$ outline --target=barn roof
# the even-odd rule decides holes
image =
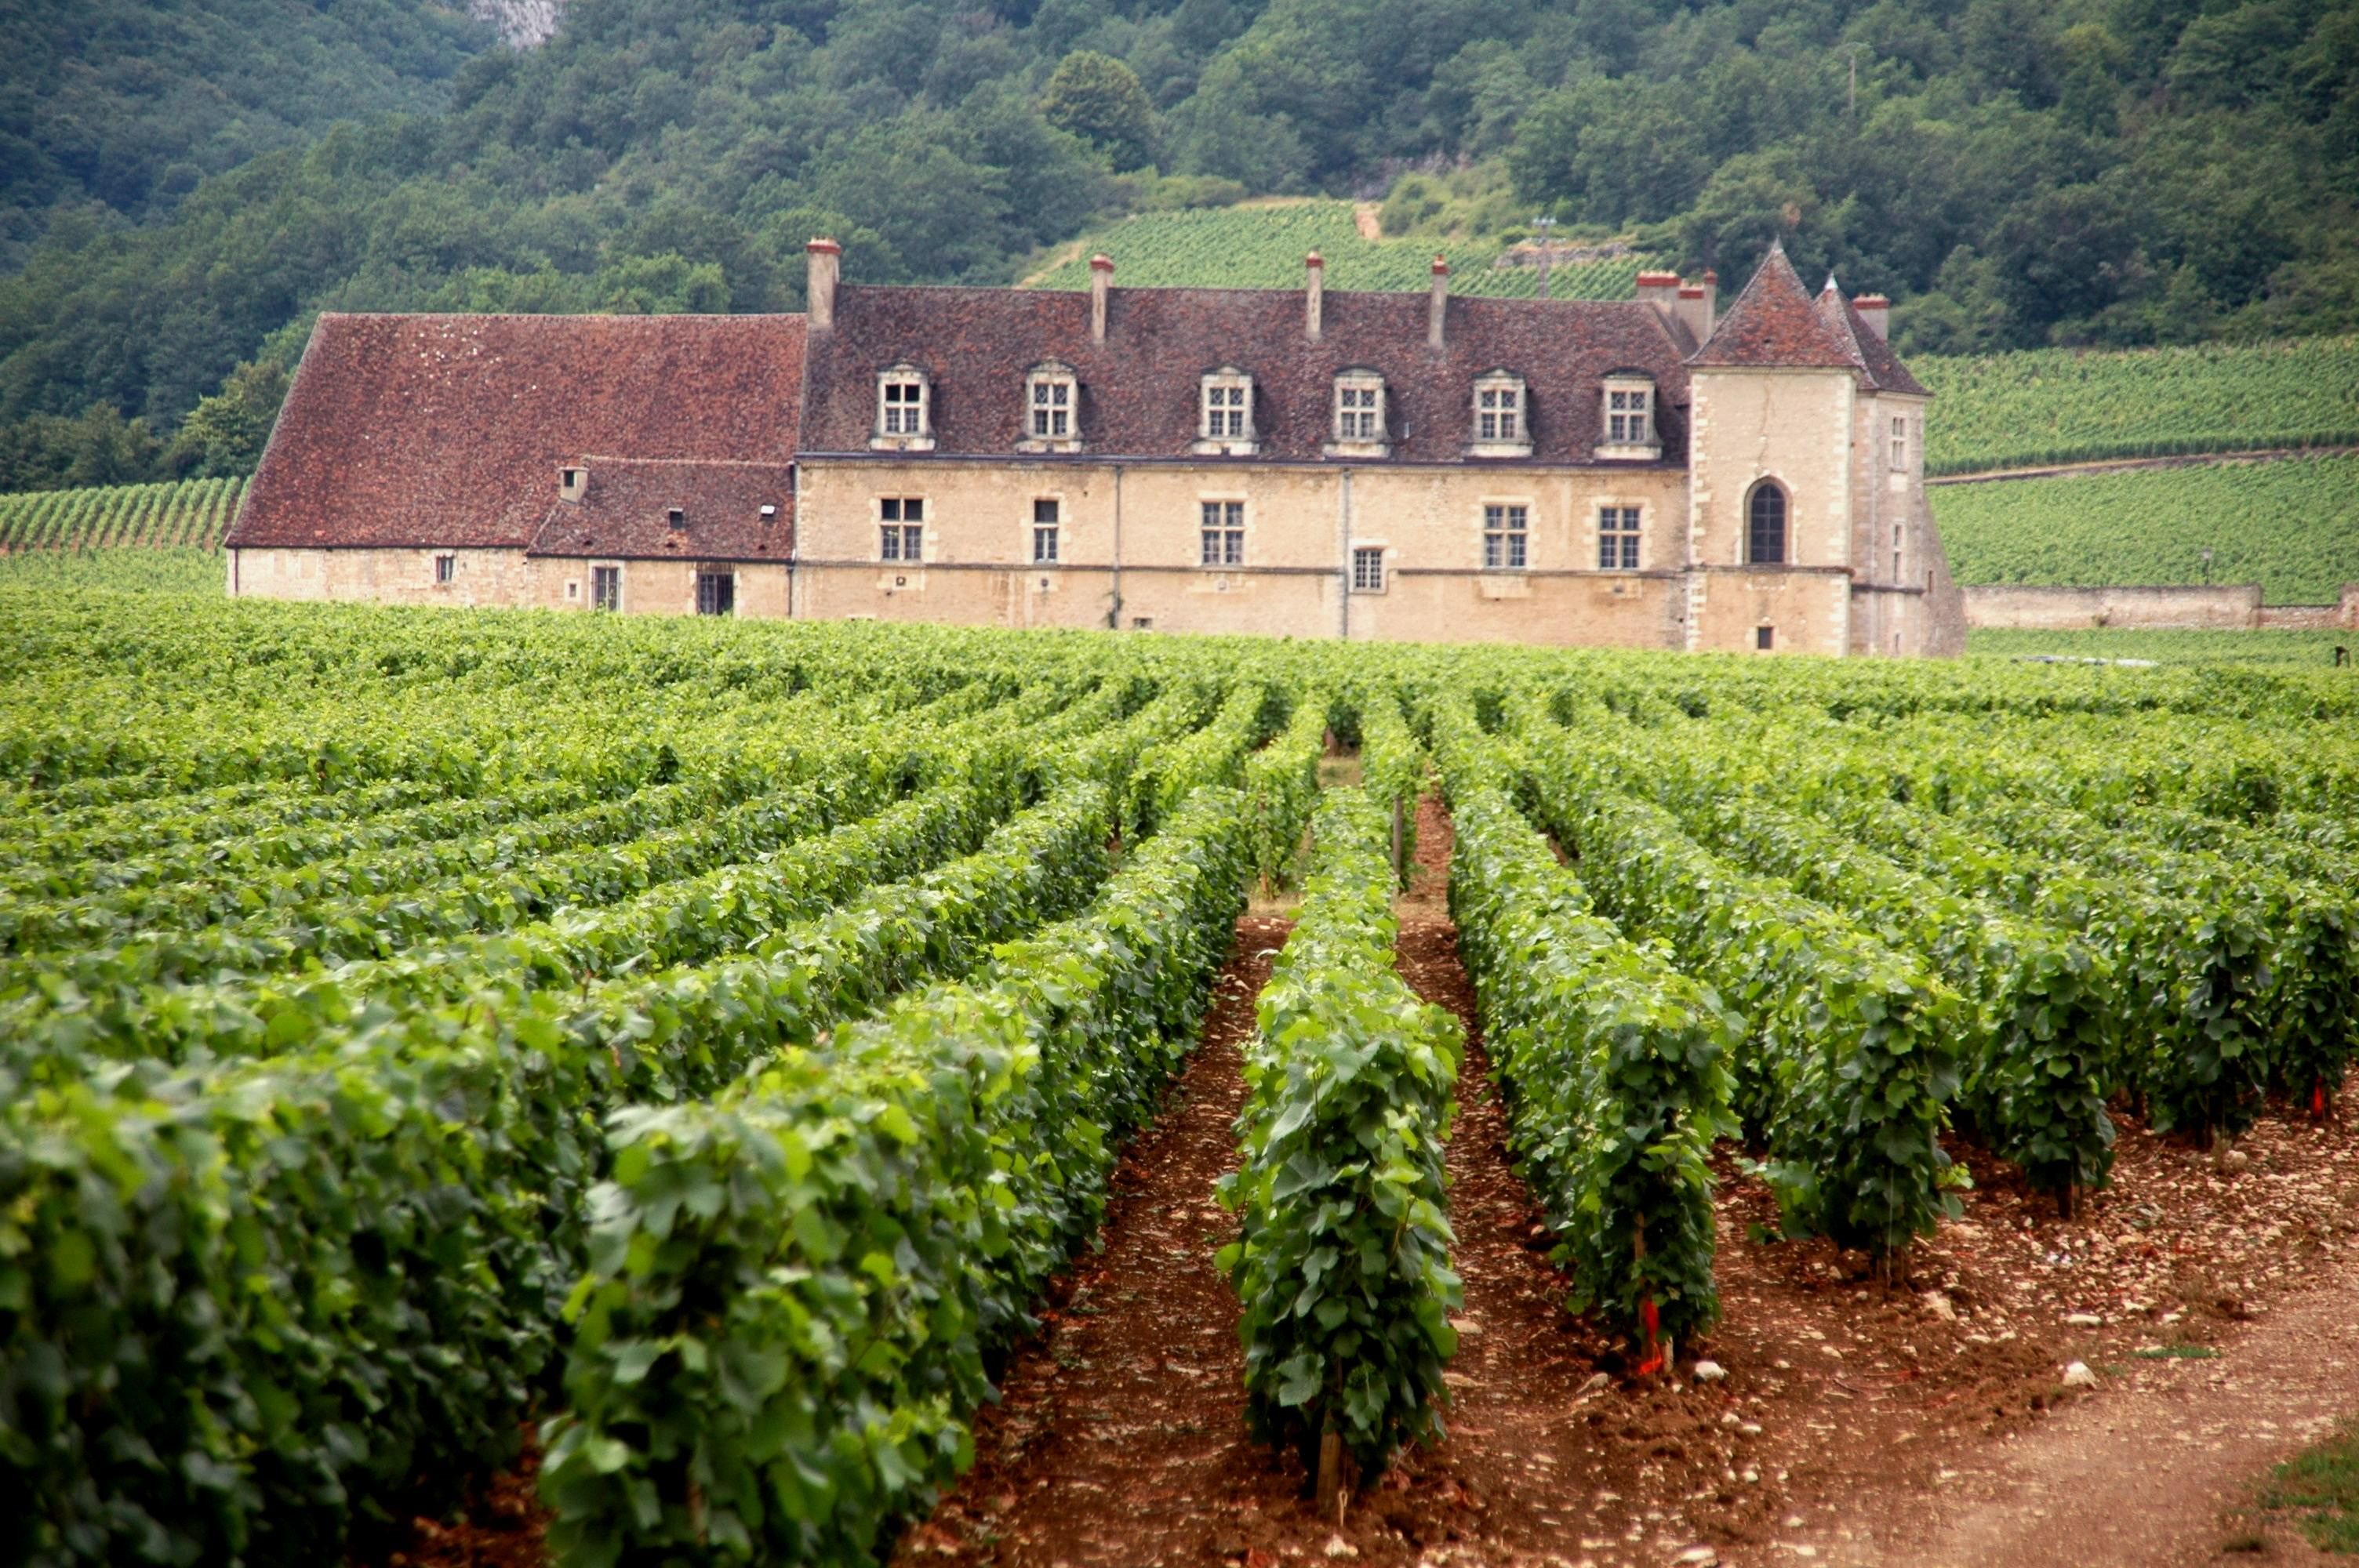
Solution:
[[[1334,376],[1348,370],[1382,374],[1394,460],[1433,462],[1466,461],[1475,376],[1504,370],[1526,378],[1534,461],[1586,464],[1599,438],[1601,376],[1613,370],[1641,369],[1657,380],[1666,462],[1684,460],[1686,382],[1680,346],[1655,308],[1643,304],[1450,297],[1441,351],[1429,349],[1427,295],[1326,291],[1320,341],[1308,341],[1301,290],[1113,288],[1104,342],[1092,341],[1090,296],[1082,291],[841,286],[833,329],[810,335],[802,448],[812,454],[864,451],[875,425],[878,372],[907,362],[930,376],[935,450],[969,455],[1013,455],[1023,438],[1023,377],[1043,362],[1069,366],[1080,385],[1080,438],[1092,456],[1186,457],[1199,432],[1200,377],[1230,367],[1255,378],[1254,416],[1261,458],[1318,460],[1332,436]]]
[[[585,479],[579,499],[552,501],[531,544],[531,554],[553,557],[758,561],[788,559],[792,545],[794,485],[789,464],[587,456],[573,461]]]
[[[730,460],[781,465],[792,460],[799,418],[805,323],[800,316],[692,317],[326,314],[320,319],[228,544],[233,546],[428,546],[522,548],[531,544],[555,503],[558,468],[584,453],[620,453],[634,459]]]

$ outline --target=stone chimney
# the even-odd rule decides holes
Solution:
[[[1699,344],[1710,338],[1713,324],[1713,287],[1704,284],[1683,284],[1677,288],[1674,307],[1677,316]]]
[[[1668,321],[1676,316],[1675,298],[1680,280],[1676,273],[1658,271],[1642,271],[1636,276],[1636,297],[1640,302],[1649,304]]]
[[[1106,341],[1110,298],[1114,264],[1109,256],[1100,253],[1091,257],[1091,328],[1093,342],[1102,344]]]
[[[1859,296],[1852,304],[1879,339],[1888,339],[1888,320],[1890,302],[1887,297],[1879,294]]]
[[[1322,332],[1323,296],[1323,257],[1314,250],[1306,256],[1307,279],[1305,307],[1305,327],[1308,341],[1314,343],[1320,341]]]
[[[840,245],[830,238],[814,238],[808,243],[807,330],[823,332],[832,330],[840,269]]]
[[[1429,319],[1429,347],[1437,351],[1443,349],[1445,342],[1445,325],[1448,297],[1449,265],[1444,256],[1437,254],[1431,265],[1431,278]]]

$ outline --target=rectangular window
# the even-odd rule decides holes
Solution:
[[[454,554],[437,554],[433,559],[433,581],[439,585],[449,585],[455,581],[456,558]]]
[[[1032,384],[1031,432],[1036,438],[1060,438],[1067,437],[1071,430],[1071,384],[1060,380],[1037,380]]]
[[[593,567],[592,575],[592,595],[593,610],[614,611],[619,610],[621,568],[617,567]]]
[[[1384,588],[1385,568],[1383,549],[1379,547],[1355,547],[1352,553],[1352,588],[1356,592],[1381,592]]]
[[[922,559],[924,503],[921,498],[886,498],[880,501],[880,560],[916,563]]]
[[[1897,416],[1891,419],[1890,455],[1891,467],[1896,470],[1905,470],[1908,466],[1908,423],[1905,417]]]
[[[734,574],[730,572],[700,572],[696,579],[696,612],[701,615],[726,616],[734,614]]]
[[[1520,416],[1520,389],[1510,386],[1483,388],[1478,394],[1477,437],[1482,441],[1514,441],[1519,439]]]
[[[1769,626],[1761,626],[1756,628],[1756,648],[1761,651],[1769,651],[1773,649],[1774,629]]]
[[[1644,390],[1614,391],[1609,394],[1609,441],[1615,444],[1645,444],[1649,440],[1648,395]]]
[[[1484,508],[1483,565],[1485,569],[1524,569],[1527,565],[1527,508],[1520,504],[1486,504]]]
[[[1639,566],[1639,509],[1636,507],[1604,507],[1599,512],[1599,569],[1616,570],[1636,570]]]
[[[1248,388],[1241,383],[1214,383],[1205,387],[1205,420],[1204,438],[1208,439],[1242,439],[1246,436]]]
[[[1379,389],[1373,385],[1347,384],[1337,387],[1336,438],[1340,441],[1373,441],[1379,438]]]
[[[1201,511],[1201,565],[1206,568],[1242,567],[1245,563],[1244,503],[1239,501],[1202,502]]]
[[[1035,564],[1056,564],[1060,559],[1060,503],[1054,499],[1038,499],[1034,502],[1032,533],[1032,559]]]
[[[919,435],[923,433],[923,384],[917,381],[887,381],[883,385],[883,429],[886,435]]]

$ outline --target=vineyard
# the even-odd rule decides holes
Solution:
[[[234,517],[246,481],[242,477],[27,492],[0,496],[0,555],[39,550],[84,550],[120,546],[176,547],[215,550]]]
[[[2359,444],[2359,338],[2320,338],[2245,344],[2223,343],[2135,351],[2040,350],[1959,358],[1912,356],[1908,365],[1937,400],[1927,422],[1927,470],[1932,475],[2123,459],[2291,447]]]
[[[1689,1399],[1699,1351],[1750,1331],[1718,1207],[1757,1189],[1768,1240],[1843,1249],[1887,1282],[1938,1256],[1979,1170],[2053,1219],[2104,1207],[2131,1134],[2220,1148],[2335,1107],[2359,1033],[2359,686],[2325,669],[1743,662],[1659,654],[1074,636],[889,625],[492,617],[0,589],[0,1444],[12,1563],[382,1561],[406,1520],[461,1509],[531,1446],[559,1563],[871,1562],[967,1470],[1010,1357],[1061,1314],[1138,1131],[1157,1125],[1244,961],[1262,964],[1219,1194],[1231,1227],[1163,1246],[1226,1281],[1237,1428],[1270,1475],[1297,1464],[1328,1519],[1405,1452],[1480,1442],[1446,1420],[1481,1338],[1469,1281],[1498,1229],[1463,1217],[1462,1105],[1478,1091],[1534,1214],[1545,1312],[1576,1312],[1634,1399]],[[1409,979],[1397,892],[1439,865],[1470,1000],[1454,1012]],[[1270,954],[1232,952],[1251,894],[1290,912]]]
[[[1426,239],[1367,240],[1360,232],[1349,201],[1316,200],[1231,209],[1142,213],[1085,238],[1060,263],[1028,281],[1034,287],[1082,288],[1089,287],[1088,256],[1100,251],[1114,258],[1119,287],[1293,288],[1302,286],[1305,256],[1314,249],[1324,257],[1328,287],[1357,291],[1426,290],[1437,245]],[[1496,240],[1451,241],[1438,247],[1452,265],[1451,291],[1480,296],[1535,297],[1539,289],[1536,268],[1496,265],[1505,246]],[[1556,265],[1549,272],[1550,297],[1567,299],[1627,299],[1633,297],[1636,276],[1648,262],[1635,254],[1612,260]]]
[[[1938,487],[1929,492],[1953,571],[1962,583],[2031,583],[2083,586],[2147,583],[2259,582],[2269,604],[2332,604],[2345,583],[2359,581],[2359,457],[2323,457],[2255,463],[2232,463]]]

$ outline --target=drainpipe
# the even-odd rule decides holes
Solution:
[[[1122,589],[1122,532],[1123,512],[1122,498],[1123,465],[1115,464],[1113,469],[1114,483],[1114,516],[1112,566],[1112,603],[1108,612],[1108,629],[1120,630],[1123,605]]]
[[[1338,523],[1340,541],[1338,637],[1347,642],[1351,636],[1352,548],[1353,531],[1352,514],[1352,470],[1347,468],[1341,470],[1338,495]]]

